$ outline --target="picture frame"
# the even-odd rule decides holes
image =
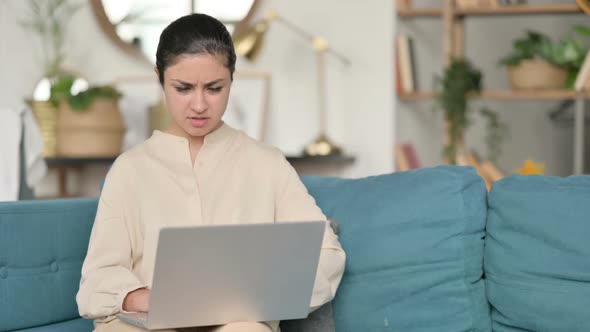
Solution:
[[[271,76],[270,72],[257,70],[241,70],[235,72],[227,107],[223,119],[225,123],[234,128],[242,131],[250,137],[260,141],[265,141],[267,134],[267,126],[270,102]]]

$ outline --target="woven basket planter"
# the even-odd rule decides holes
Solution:
[[[509,67],[508,69],[510,81],[513,89],[518,90],[536,90],[559,89],[565,89],[568,74],[566,70],[542,60],[534,59],[536,60],[523,60],[518,65]]]
[[[118,105],[118,101],[115,99],[97,98],[86,111],[75,111],[70,108],[68,104],[64,102],[60,105],[59,110],[57,128],[57,152],[59,156],[70,157],[113,157],[121,154],[121,148],[125,131],[123,120]]]
[[[39,126],[39,127],[44,145],[43,156],[46,157],[54,157],[57,153],[57,124],[58,110],[48,101],[28,101],[29,104]]]

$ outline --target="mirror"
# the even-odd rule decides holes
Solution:
[[[160,33],[170,22],[179,17],[194,12],[204,13],[216,17],[226,25],[231,34],[246,28],[259,4],[263,0],[177,0],[173,1],[165,0],[91,0],[92,7],[100,25],[110,39],[128,53],[135,56],[151,65],[155,63],[155,55]]]

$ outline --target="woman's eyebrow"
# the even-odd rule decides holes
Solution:
[[[181,84],[185,86],[191,87],[195,85],[194,84],[180,80],[176,79],[173,79],[171,80]]]
[[[220,83],[224,81],[225,80],[221,78],[207,83],[206,82],[205,86],[212,86],[216,84]]]

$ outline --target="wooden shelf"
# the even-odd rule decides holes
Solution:
[[[496,100],[561,100],[574,99],[577,97],[581,97],[586,99],[590,99],[590,91],[585,92],[578,94],[576,92],[569,90],[526,91],[513,91],[509,90],[503,91],[485,90],[479,95],[474,97],[483,99]],[[432,100],[435,95],[431,92],[415,92],[413,93],[406,94],[399,96],[399,99],[403,101],[411,101]]]
[[[577,97],[590,98],[590,92],[579,93],[569,90],[560,90],[538,91],[509,91],[483,91],[480,98],[486,99],[509,100],[561,100],[574,99]]]
[[[423,92],[418,92],[406,93],[399,95],[398,96],[399,99],[403,101],[414,101],[429,100],[433,99],[434,95],[432,92],[427,92],[421,91]]]
[[[442,10],[440,9],[430,8],[432,9],[426,8],[422,9],[416,8],[418,9],[399,9],[396,14],[400,17],[438,17],[442,15]]]
[[[557,4],[535,5],[508,5],[496,7],[484,8],[478,8],[456,9],[455,14],[459,16],[482,16],[505,15],[524,15],[547,14],[569,14],[582,13],[581,9],[575,4]],[[398,10],[398,17],[433,17],[442,16],[442,9],[429,8],[415,9],[402,9]]]

